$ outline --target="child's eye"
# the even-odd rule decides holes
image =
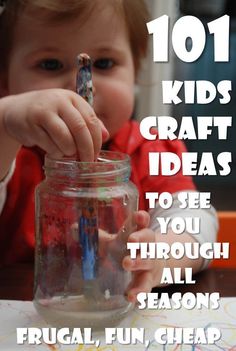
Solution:
[[[56,59],[45,59],[40,62],[38,66],[42,69],[44,70],[53,71],[61,70],[63,68],[63,64],[58,60]]]
[[[114,61],[111,59],[106,58],[102,58],[102,59],[95,60],[95,61],[93,65],[95,68],[102,69],[109,69],[113,67],[114,65]]]

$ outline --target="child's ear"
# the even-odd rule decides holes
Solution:
[[[3,97],[8,95],[8,86],[7,73],[3,71],[0,71],[0,97]]]

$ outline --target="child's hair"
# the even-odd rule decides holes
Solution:
[[[58,21],[67,20],[72,17],[80,16],[85,20],[93,10],[96,4],[102,4],[101,0],[7,0],[6,8],[0,18],[0,49],[1,55],[0,60],[2,61],[0,65],[0,70],[7,69],[7,59],[10,52],[14,31],[14,25],[16,24],[19,17],[24,11],[29,9],[40,16],[40,13],[43,20]],[[139,70],[142,58],[146,55],[147,49],[148,36],[146,27],[146,23],[149,19],[148,11],[144,0],[109,0],[109,4],[113,5],[118,14],[123,16],[126,24],[136,72]],[[103,6],[107,6],[107,0],[105,0]],[[111,19],[111,26],[112,24],[112,17]]]

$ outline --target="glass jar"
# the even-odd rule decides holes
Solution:
[[[131,274],[122,269],[122,260],[126,253],[126,244],[128,235],[136,229],[132,216],[138,205],[138,193],[136,187],[129,181],[130,171],[130,163],[127,155],[118,152],[102,151],[96,162],[79,162],[73,158],[53,159],[45,156],[45,180],[36,188],[36,239],[34,304],[39,314],[50,324],[57,327],[91,327],[98,329],[117,324],[128,312],[132,306],[125,297],[127,287],[131,280]]]

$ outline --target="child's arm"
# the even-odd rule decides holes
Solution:
[[[0,180],[5,177],[21,145],[28,146],[38,146],[53,157],[70,156],[77,153],[81,161],[93,161],[97,156],[99,152],[103,141],[107,139],[108,133],[101,121],[97,118],[94,111],[88,103],[82,98],[72,91],[60,89],[48,89],[46,90],[34,91],[3,98],[0,101]]]
[[[160,286],[160,282],[162,273],[164,267],[169,267],[173,273],[173,268],[178,267],[182,268],[191,267],[194,273],[195,273],[204,267],[205,263],[202,256],[195,260],[192,260],[184,256],[183,258],[178,260],[171,258],[167,260],[153,259],[141,259],[139,256],[135,259],[131,259],[130,256],[126,256],[123,261],[123,267],[127,270],[133,272],[133,280],[127,291],[129,301],[135,301],[136,297],[139,292],[150,292],[153,287]],[[215,240],[217,231],[217,220],[213,210],[204,210],[200,215],[204,227],[202,232],[198,238],[198,235],[193,236],[187,233],[185,233],[178,235],[169,230],[167,234],[163,235],[160,232],[157,228],[151,229],[149,228],[150,224],[150,219],[148,213],[141,211],[138,212],[137,220],[138,230],[130,235],[128,241],[131,242],[155,242],[157,243],[164,242],[170,245],[176,242],[185,243],[192,243],[198,240],[201,242],[207,241],[212,242]],[[193,216],[198,216],[197,210]],[[209,238],[206,237],[209,231]],[[182,213],[184,217],[184,212],[182,212]]]
[[[7,105],[6,100],[7,98],[2,98],[4,99],[0,99],[0,181],[2,181],[7,175],[15,158],[17,151],[19,150],[20,146],[19,142],[8,135],[5,130],[4,119],[5,109]]]

